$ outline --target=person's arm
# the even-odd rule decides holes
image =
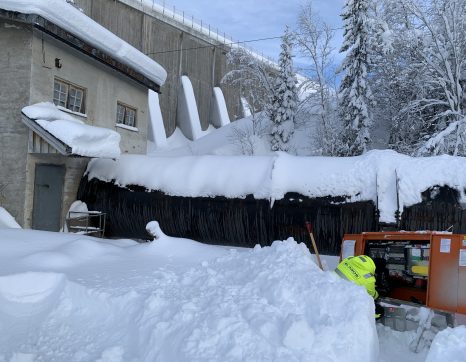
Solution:
[[[368,294],[372,296],[374,300],[378,298],[379,296],[379,295],[376,289],[375,282],[375,278],[374,277],[374,282],[366,284],[366,289],[368,293]]]

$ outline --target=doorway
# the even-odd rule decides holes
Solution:
[[[35,168],[34,195],[32,226],[33,229],[50,231],[59,231],[61,224],[61,218],[64,180],[65,174],[65,165],[37,164]]]

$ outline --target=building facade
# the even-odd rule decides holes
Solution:
[[[26,14],[0,9],[0,67],[0,205],[6,208],[23,227],[57,231],[62,227],[65,214],[76,197],[78,186],[89,159],[78,155],[63,155],[40,134],[29,129],[21,120],[23,107],[41,102],[53,102],[59,109],[91,126],[107,128],[117,132],[121,135],[120,148],[122,153],[142,154],[146,152],[148,122],[148,89],[160,91],[160,85],[140,73],[138,69],[121,63],[103,49],[90,45],[56,24],[37,15]]]

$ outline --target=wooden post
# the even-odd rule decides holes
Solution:
[[[322,270],[323,270],[323,268],[320,257],[315,240],[313,234],[312,228],[312,224],[310,222],[306,221],[305,224],[308,232],[310,236],[313,248],[315,253],[319,268]]]

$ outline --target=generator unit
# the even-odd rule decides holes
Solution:
[[[341,252],[341,259],[355,255],[367,255],[374,259],[376,267],[377,290],[382,298],[388,298],[450,313],[461,325],[466,323],[466,235],[427,231],[411,232],[398,232],[367,232],[360,234],[347,234],[343,237]]]

